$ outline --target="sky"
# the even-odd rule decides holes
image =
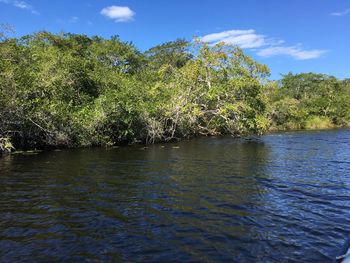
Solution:
[[[239,1],[226,0],[77,0],[0,0],[0,23],[6,23],[12,25],[15,29],[14,36],[18,37],[42,30],[58,33],[62,31],[90,35],[97,35],[108,38],[113,35],[119,35],[122,40],[132,42],[142,51],[161,43],[179,38],[191,40],[195,35],[211,45],[221,41],[239,46],[256,60],[269,66],[272,79],[279,79],[281,74],[307,72],[313,72],[333,75],[339,78],[350,78],[350,0],[243,0]]]

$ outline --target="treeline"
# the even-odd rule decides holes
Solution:
[[[270,129],[284,130],[297,129],[319,129],[341,127],[348,127],[350,123],[350,79],[340,80],[332,76],[322,74],[306,73],[294,75],[290,73],[282,77],[280,82],[272,82],[268,92],[269,100],[271,102],[268,114],[271,124]]]
[[[190,42],[181,39],[154,47],[143,53],[131,43],[121,41],[118,36],[107,39],[67,33],[55,34],[40,32],[17,39],[0,34],[0,151],[10,150],[12,146],[18,148],[71,147],[100,145],[107,146],[122,143],[151,143],[201,135],[230,135],[260,134],[270,129],[322,128],[326,126],[347,126],[350,122],[350,80],[341,81],[331,76],[313,74],[285,75],[280,82],[268,81],[269,71],[268,67],[253,60],[237,47],[221,44],[210,46],[197,40]]]

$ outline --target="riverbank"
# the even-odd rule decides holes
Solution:
[[[284,131],[303,130],[323,130],[332,129],[345,128],[350,127],[350,125],[346,123],[345,123],[341,125],[332,123],[332,119],[325,117],[315,116],[301,123],[289,123],[281,125],[278,127],[273,127],[269,128],[269,131]]]
[[[129,42],[124,42],[117,37],[105,38],[66,33],[54,34],[47,32],[39,32],[19,39],[3,37],[0,41],[0,135],[2,152],[14,149],[72,148],[101,146],[106,147],[126,143],[140,143],[150,144],[200,136],[224,135],[241,136],[252,134],[263,134],[273,127],[284,130],[329,128],[350,123],[350,80],[340,80],[332,76],[312,73],[286,74],[278,81],[269,81],[270,70],[267,66],[254,60],[238,47],[221,43],[212,46],[198,40],[190,41],[178,40],[161,44],[142,52]]]
[[[97,149],[102,148],[117,148],[125,146],[130,146],[137,145],[144,146],[146,149],[148,144],[139,142],[133,143],[121,143],[117,145],[101,146],[88,146],[82,147],[84,146],[76,147],[49,147],[29,149],[15,149],[9,141],[10,140],[2,140],[0,137],[0,156],[5,154],[35,154],[39,153],[43,151],[58,151],[66,149],[72,149],[95,148]],[[276,134],[281,133],[282,134],[286,132],[292,132],[315,131],[321,131],[334,130],[349,129],[350,126],[338,126],[332,125],[334,126],[318,126],[311,128],[305,129],[285,129],[279,128],[281,129],[273,128],[269,129],[266,133],[260,135]],[[169,143],[177,142],[181,142],[185,140],[189,140],[197,138],[213,137],[214,136],[205,136],[196,136],[187,138],[183,138],[178,140],[169,142],[162,141],[155,143],[162,145]],[[253,134],[245,136],[235,136],[235,138],[245,138],[249,139]],[[218,135],[220,136],[215,135],[214,137],[226,137],[228,135]],[[6,145],[1,145],[1,142],[6,142]]]

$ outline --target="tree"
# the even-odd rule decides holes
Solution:
[[[144,53],[147,59],[148,66],[155,70],[159,70],[162,66],[167,66],[175,69],[183,67],[192,57],[192,55],[189,51],[190,43],[183,39],[177,39],[177,40],[164,43],[165,44],[158,45],[148,50]]]

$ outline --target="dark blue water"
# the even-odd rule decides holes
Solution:
[[[109,149],[89,149],[7,156],[0,158],[0,262],[330,262],[345,239],[350,233],[350,129],[328,131],[296,132],[268,135],[249,140],[228,137],[196,139],[175,144],[156,145],[145,148],[138,146]]]

